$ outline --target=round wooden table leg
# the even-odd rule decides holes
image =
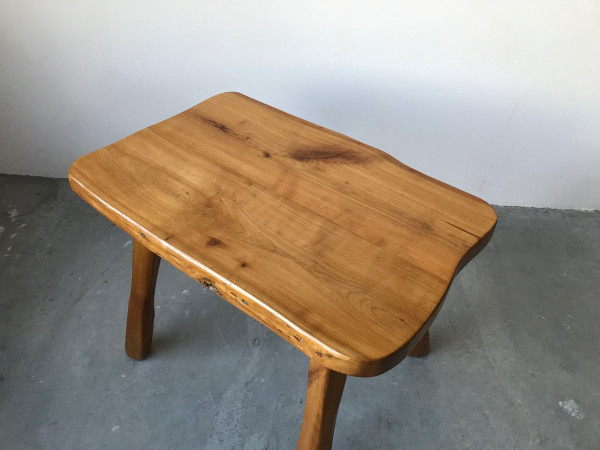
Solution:
[[[154,297],[156,281],[161,258],[134,239],[132,263],[132,278],[126,328],[125,349],[127,355],[134,359],[140,360],[145,358],[149,352],[152,340],[154,320]]]
[[[429,354],[430,352],[429,329],[422,337],[418,344],[413,348],[409,354],[410,357],[420,358]]]
[[[297,444],[297,450],[320,450],[331,449],[336,418],[346,379],[346,375],[326,368],[312,358],[309,365],[308,382],[306,400],[303,420],[299,438]]]

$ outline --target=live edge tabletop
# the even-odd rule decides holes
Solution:
[[[69,170],[70,185],[83,198],[146,247],[280,335],[322,366],[345,375],[368,376],[380,374],[399,363],[423,336],[439,310],[454,276],[488,241],[498,220],[492,207],[480,199],[409,168],[382,151],[283,112],[237,93],[221,93],[179,114],[78,159]]]

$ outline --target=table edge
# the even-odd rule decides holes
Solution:
[[[392,368],[402,361],[429,328],[442,306],[453,280],[463,267],[484,248],[491,238],[497,222],[491,228],[459,261],[443,295],[431,315],[409,340],[390,354],[374,359],[366,359],[338,352],[319,340],[308,332],[303,330],[236,284],[228,280],[200,262],[181,252],[164,240],[117,210],[92,192],[76,177],[77,159],[70,168],[68,178],[72,190],[93,207],[124,231],[156,254],[170,263],[187,275],[203,284],[224,299],[283,338],[310,358],[317,358],[321,364],[335,371],[358,377],[369,377],[381,374]]]

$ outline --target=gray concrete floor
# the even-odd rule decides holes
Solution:
[[[123,348],[130,270],[131,239],[72,193],[65,180],[0,175],[0,448],[279,449],[294,449],[302,417],[308,359],[276,335],[165,262],[161,267],[156,294],[157,315],[152,356],[140,363],[126,358]],[[456,279],[442,312],[432,327],[432,354],[420,360],[408,359],[382,376],[367,379],[349,378],[339,412],[334,443],[337,449],[600,449],[600,213],[498,207],[500,221],[492,242]]]

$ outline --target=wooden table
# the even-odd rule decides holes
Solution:
[[[153,298],[159,262],[162,257],[288,341],[310,358],[306,404],[297,448],[330,448],[338,407],[347,375],[366,377],[381,374],[398,364],[406,355],[421,356],[429,352],[428,331],[456,274],[490,240],[497,218],[490,204],[412,169],[379,150],[266,105],[238,93],[221,93],[179,114],[78,159],[70,168],[69,179],[74,191],[134,238],[132,281],[127,322],[125,349],[130,358],[143,359],[149,352],[153,330],[154,309]]]

